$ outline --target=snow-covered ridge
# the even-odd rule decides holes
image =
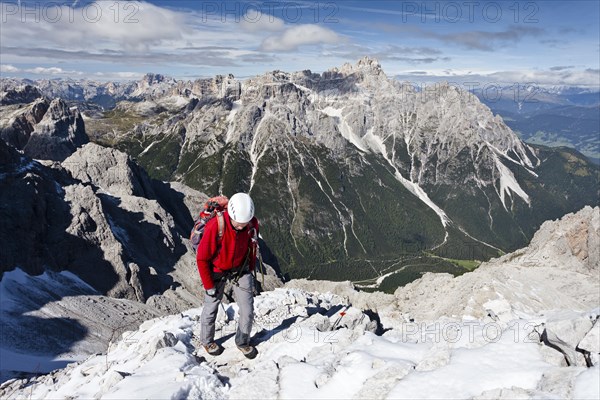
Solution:
[[[382,326],[343,297],[330,293],[312,293],[286,287],[256,297],[255,339],[258,345],[259,357],[247,361],[235,347],[231,333],[235,332],[238,306],[231,304],[222,308],[218,316],[217,337],[225,347],[225,352],[216,358],[207,356],[197,342],[199,308],[179,314],[147,321],[138,330],[123,333],[120,339],[111,345],[106,355],[98,355],[36,380],[27,386],[19,388],[24,382],[15,381],[4,385],[0,393],[3,398],[19,398],[26,393],[34,398],[167,398],[212,399],[257,398],[448,398],[488,398],[492,397],[559,398],[563,397],[592,398],[598,395],[598,367],[561,367],[560,353],[540,343],[535,328],[548,318],[521,318],[503,326],[490,319],[439,320],[429,324],[394,319],[394,306],[380,305],[378,311]],[[588,318],[588,314],[569,314],[574,318]]]

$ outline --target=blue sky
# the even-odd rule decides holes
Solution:
[[[365,55],[378,59],[387,75],[415,81],[433,81],[437,80],[535,83],[542,85],[579,85],[600,86],[600,1],[319,1],[178,1],[62,0],[48,1],[11,0],[0,2],[0,70],[2,77],[120,79],[136,79],[146,72],[160,73],[184,80],[231,73],[238,77],[247,77],[273,70],[294,71],[308,69],[319,72],[350,62],[354,63]]]

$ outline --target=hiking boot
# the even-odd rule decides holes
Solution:
[[[216,343],[217,342],[213,342],[211,343],[203,346],[205,350],[209,355],[216,356],[221,354],[224,350],[224,348]]]
[[[243,346],[237,346],[238,348],[246,358],[250,359],[254,359],[257,355],[258,353],[257,349],[253,346],[249,345],[245,345]]]

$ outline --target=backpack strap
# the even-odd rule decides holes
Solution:
[[[258,244],[258,238],[257,231],[253,224],[251,222],[249,225],[249,229],[251,232],[251,242],[249,250],[249,254],[252,252],[256,256]]]
[[[220,241],[223,237],[224,233],[224,229],[225,225],[224,218],[222,212],[217,212],[216,218],[217,216],[218,229],[218,233],[217,240]]]

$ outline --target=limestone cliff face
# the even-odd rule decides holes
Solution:
[[[11,85],[9,81],[0,85],[0,105],[23,104],[30,103],[43,96],[41,91],[35,86],[30,84],[20,85],[21,84]]]
[[[32,158],[54,160],[61,161],[73,153],[76,149],[89,141],[85,131],[83,119],[81,115],[77,109],[71,109],[62,99],[55,99],[50,102],[48,109],[41,121],[36,126],[23,150],[25,154]]]

